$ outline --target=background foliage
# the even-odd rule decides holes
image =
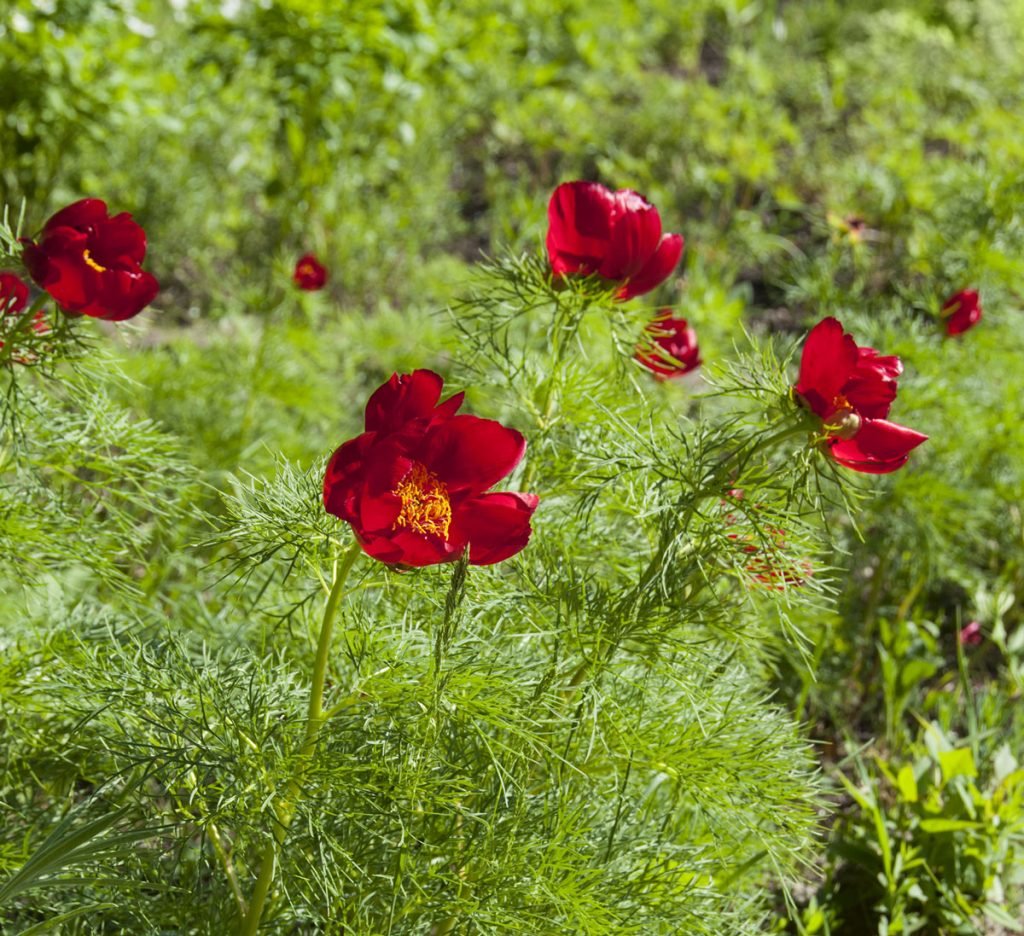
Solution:
[[[20,433],[0,442],[0,812],[0,918],[12,933],[66,916],[66,932],[225,932],[236,906],[224,858],[243,878],[268,827],[266,797],[287,774],[324,576],[343,531],[315,508],[323,456],[359,430],[363,400],[391,372],[432,365],[469,393],[472,411],[507,420],[531,438],[525,478],[545,497],[532,547],[513,567],[454,580],[451,568],[398,579],[367,566],[344,620],[333,680],[361,701],[340,715],[294,837],[275,925],[283,932],[446,932],[616,932],[995,933],[1021,930],[1022,582],[1024,439],[1016,417],[1023,392],[1020,283],[1024,272],[1024,4],[1016,0],[642,0],[526,0],[232,3],[11,0],[0,14],[0,202],[28,206],[24,234],[75,197],[98,196],[142,222],[162,291],[153,309],[127,327],[86,329],[96,350],[59,380],[20,379]],[[816,575],[799,595],[741,589],[734,606],[700,590],[743,579],[742,553],[711,572],[679,565],[647,606],[648,632],[622,632],[624,654],[565,692],[635,587],[675,502],[658,477],[692,490],[692,456],[715,451],[692,418],[722,414],[720,401],[693,402],[702,382],[656,388],[628,359],[649,307],[581,325],[558,358],[544,357],[545,308],[516,334],[523,361],[497,351],[487,289],[530,286],[529,271],[501,268],[474,285],[479,255],[537,250],[550,189],[577,176],[644,191],[689,244],[681,274],[658,294],[696,325],[708,370],[735,365],[744,327],[783,357],[807,325],[835,313],[860,341],[904,358],[898,420],[932,436],[897,476],[843,482],[855,504],[849,514],[770,459],[752,479],[765,512],[792,530],[787,556],[814,556]],[[981,289],[986,318],[959,341],[942,339],[936,316],[945,296],[966,285]],[[712,498],[686,530],[718,557],[729,556],[729,521]],[[332,273],[324,293],[297,296],[288,280],[295,257],[314,249]],[[583,778],[558,774],[565,754],[592,767]],[[959,627],[980,621],[984,642],[961,647]],[[749,366],[785,383],[772,356]]]

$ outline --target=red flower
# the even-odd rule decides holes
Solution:
[[[505,560],[525,548],[531,534],[530,520],[539,500],[535,494],[486,491],[512,472],[521,460],[527,443],[521,434],[495,421],[456,414],[464,396],[460,393],[438,404],[444,380],[430,370],[419,370],[409,375],[394,375],[369,398],[365,414],[365,432],[340,446],[329,461],[324,481],[324,503],[328,512],[350,523],[365,553],[387,564],[418,567],[456,560],[468,546],[470,564],[485,565]]]
[[[3,271],[0,275],[0,313],[17,314],[24,310],[28,303],[29,293],[28,287],[20,277],[13,273]]]
[[[644,197],[630,190],[611,191],[598,183],[575,181],[559,185],[551,196],[548,207],[549,226],[546,243],[552,270],[557,278],[568,274],[599,275],[606,280],[622,284],[616,297],[625,300],[646,293],[658,286],[673,272],[682,255],[685,240],[678,234],[663,234],[659,212]]]
[[[968,289],[959,291],[948,299],[942,308],[941,314],[945,322],[946,332],[948,336],[958,335],[969,330],[982,319],[982,311],[978,291]]]
[[[158,291],[157,280],[139,266],[146,254],[146,238],[142,229],[127,212],[109,218],[106,204],[100,199],[83,199],[63,209],[50,218],[44,227],[39,242],[25,241],[24,260],[33,279],[52,296],[66,313],[113,321],[121,321],[135,316],[154,299]]]
[[[727,533],[728,537],[741,545],[742,552],[749,556],[744,565],[745,572],[756,582],[776,591],[803,586],[814,573],[813,565],[806,559],[786,561],[781,564],[782,556],[771,555],[771,550],[765,551],[764,533],[771,537],[775,548],[780,554],[787,546],[785,530],[774,526],[764,526],[762,535],[755,532],[749,519],[732,511],[730,500],[741,501],[746,498],[743,489],[730,489],[727,493],[727,499],[721,500],[721,506],[727,510],[723,521],[735,531]],[[758,511],[756,503],[752,510]],[[744,528],[746,532],[735,532]]]
[[[293,282],[301,289],[308,291],[317,291],[324,287],[327,277],[327,270],[317,259],[313,254],[306,254],[297,261],[293,276]]]
[[[984,637],[982,632],[980,623],[977,621],[971,621],[959,631],[959,641],[962,646],[977,646],[983,641]]]
[[[648,336],[647,344],[638,346],[635,355],[637,361],[652,372],[658,380],[680,377],[698,368],[702,362],[700,357],[696,333],[684,318],[657,317],[645,329]]]
[[[875,474],[891,473],[908,461],[909,452],[926,440],[927,436],[886,420],[897,391],[897,380],[902,371],[902,364],[896,356],[881,356],[872,348],[860,347],[835,318],[828,317],[813,328],[804,346],[798,382],[794,388],[797,399],[822,419],[829,454],[840,464],[857,471]]]
[[[8,272],[0,272],[0,314],[19,316],[28,305],[29,291],[27,284],[16,274]],[[34,314],[31,327],[37,334],[46,334],[51,330],[49,325],[45,320],[45,312],[41,309]],[[35,359],[35,355],[27,352],[19,354],[16,348],[10,359],[21,364],[29,364]],[[0,339],[0,351],[4,348],[5,342]],[[21,323],[15,323],[14,328],[18,329]]]

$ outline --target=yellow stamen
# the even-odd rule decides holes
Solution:
[[[394,529],[407,528],[413,532],[432,535],[447,540],[452,518],[452,509],[446,485],[417,461],[393,491],[402,501],[401,513],[394,523]]]
[[[98,272],[106,272],[107,268],[103,266],[94,260],[92,258],[88,249],[83,251],[83,258],[86,264]]]

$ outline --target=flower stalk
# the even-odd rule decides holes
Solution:
[[[319,735],[325,720],[323,709],[323,696],[335,617],[345,590],[347,577],[360,551],[359,544],[353,544],[341,558],[336,567],[332,586],[325,608],[319,636],[303,742],[295,770],[279,809],[274,809],[276,821],[271,841],[264,848],[253,894],[248,912],[243,919],[239,930],[240,936],[251,936],[257,932],[270,892],[276,868],[278,853],[287,835],[310,761],[315,753]]]

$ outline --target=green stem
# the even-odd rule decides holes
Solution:
[[[278,852],[283,844],[293,817],[296,801],[301,792],[306,772],[316,748],[320,732],[325,719],[323,712],[323,696],[335,616],[343,594],[345,581],[361,549],[356,543],[343,555],[335,571],[334,580],[325,609],[319,636],[303,742],[295,771],[290,781],[280,808],[274,810],[276,820],[272,839],[265,847],[261,858],[259,871],[248,913],[242,921],[239,931],[240,936],[253,936],[258,930],[274,878]]]

